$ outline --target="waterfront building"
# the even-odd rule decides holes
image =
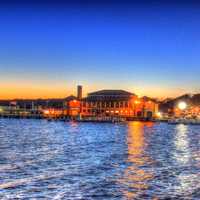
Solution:
[[[192,118],[190,119],[200,118],[200,106],[198,105],[187,105],[187,108],[182,110],[180,108],[176,107],[175,106],[173,111],[174,113],[174,117],[179,118]]]
[[[79,92],[80,88],[78,86],[78,89],[79,93],[78,91],[77,97],[73,96],[74,95],[68,96],[68,97],[64,99],[64,116],[74,117],[78,117],[80,114],[81,107],[81,103],[79,99],[82,96],[78,96],[81,94]]]
[[[148,118],[157,117],[158,112],[159,110],[158,105],[159,107],[159,103],[154,99],[153,99],[145,96],[141,98],[140,97],[142,108],[142,110],[140,106],[140,110],[142,111],[142,117]]]
[[[80,114],[80,102],[76,96],[71,95],[67,97],[66,98],[61,100],[62,103],[56,106],[56,105],[45,108],[43,111],[45,117],[67,117],[74,118],[79,116]],[[49,104],[51,104],[52,105],[50,101]]]
[[[82,99],[81,106],[81,115],[84,116],[130,116],[133,114],[133,110],[130,103],[130,100],[134,101],[137,98],[135,94],[121,90],[100,90],[100,91],[89,93],[87,97]]]
[[[94,117],[120,117],[128,119],[129,118],[155,118],[158,111],[158,103],[153,99],[146,97],[139,98],[136,94],[127,91],[121,90],[102,90],[90,93],[86,97],[82,98],[82,86],[78,85],[77,88],[77,96],[72,95],[62,99],[45,99],[29,100],[25,100],[21,99],[15,100],[15,104],[11,104],[12,101],[0,102],[0,106],[5,106],[0,108],[0,113],[6,113],[16,115],[21,115],[25,113],[30,115],[35,114],[42,114],[46,117],[55,118],[63,117],[68,118],[76,118],[83,117],[81,118]]]
[[[131,117],[139,117],[144,118],[142,117],[150,118],[155,117],[156,113],[158,110],[158,106],[156,102],[152,99],[146,98],[148,97],[138,98],[138,96],[133,93],[128,92],[123,90],[100,90],[100,91],[89,93],[87,97],[83,98],[81,102],[81,116],[83,117],[102,116],[108,116]]]

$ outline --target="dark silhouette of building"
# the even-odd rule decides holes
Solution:
[[[79,85],[77,87],[77,96],[78,100],[81,100],[82,98],[82,87],[83,86]]]

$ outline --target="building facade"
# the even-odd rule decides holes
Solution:
[[[158,106],[156,102],[153,100],[146,97],[140,98],[138,98],[135,94],[122,90],[100,90],[100,91],[89,93],[87,97],[82,99],[81,104],[81,116],[84,117],[100,116],[101,117],[107,116],[132,117],[143,117],[150,118],[155,117],[156,114],[158,110]]]
[[[49,118],[58,117],[64,117],[75,118],[79,116],[80,115],[81,103],[79,99],[78,101],[78,97],[71,95],[62,100],[62,106],[60,107],[49,107],[44,109],[44,113],[43,111],[45,117],[51,117]]]
[[[174,117],[179,118],[183,118],[196,119],[196,118],[200,119],[200,106],[198,105],[188,105],[186,109],[182,110],[176,107],[175,107],[173,111],[174,113]]]
[[[77,96],[71,95],[64,99],[55,99],[21,100],[17,100],[14,102],[0,102],[0,106],[5,106],[0,108],[0,113],[17,114],[23,113],[36,114],[43,114],[44,117],[54,118],[58,118],[60,117],[76,119],[76,118],[99,117],[110,117],[139,118],[155,118],[158,111],[158,104],[155,100],[145,97],[139,98],[136,94],[132,93],[122,90],[102,90],[90,93],[84,98],[82,98],[82,86],[77,86]]]
[[[64,116],[74,117],[78,117],[80,115],[81,107],[81,102],[78,97],[72,96],[67,97],[64,101]]]

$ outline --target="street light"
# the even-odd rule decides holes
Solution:
[[[136,104],[140,104],[140,101],[139,100],[135,100],[134,103]]]
[[[182,102],[184,101],[180,102],[179,102],[178,107],[180,110],[184,110],[188,107],[187,106],[186,102]]]
[[[158,118],[162,118],[162,113],[161,112],[157,112],[156,115]]]
[[[44,114],[48,115],[49,113],[50,115],[50,111],[48,110],[44,110]]]

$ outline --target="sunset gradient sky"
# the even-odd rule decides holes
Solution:
[[[200,4],[194,3],[130,3],[117,1],[117,3],[103,1],[96,3],[75,0],[74,3],[65,3],[58,2],[49,4],[45,3],[29,4],[22,3],[18,4],[4,4],[0,6],[0,22],[1,26],[0,37],[0,99],[23,98],[35,98],[64,97],[76,92],[76,84],[83,84],[85,93],[100,89],[123,89],[141,95],[147,95],[153,97],[173,97],[187,92],[191,93],[200,92]]]

